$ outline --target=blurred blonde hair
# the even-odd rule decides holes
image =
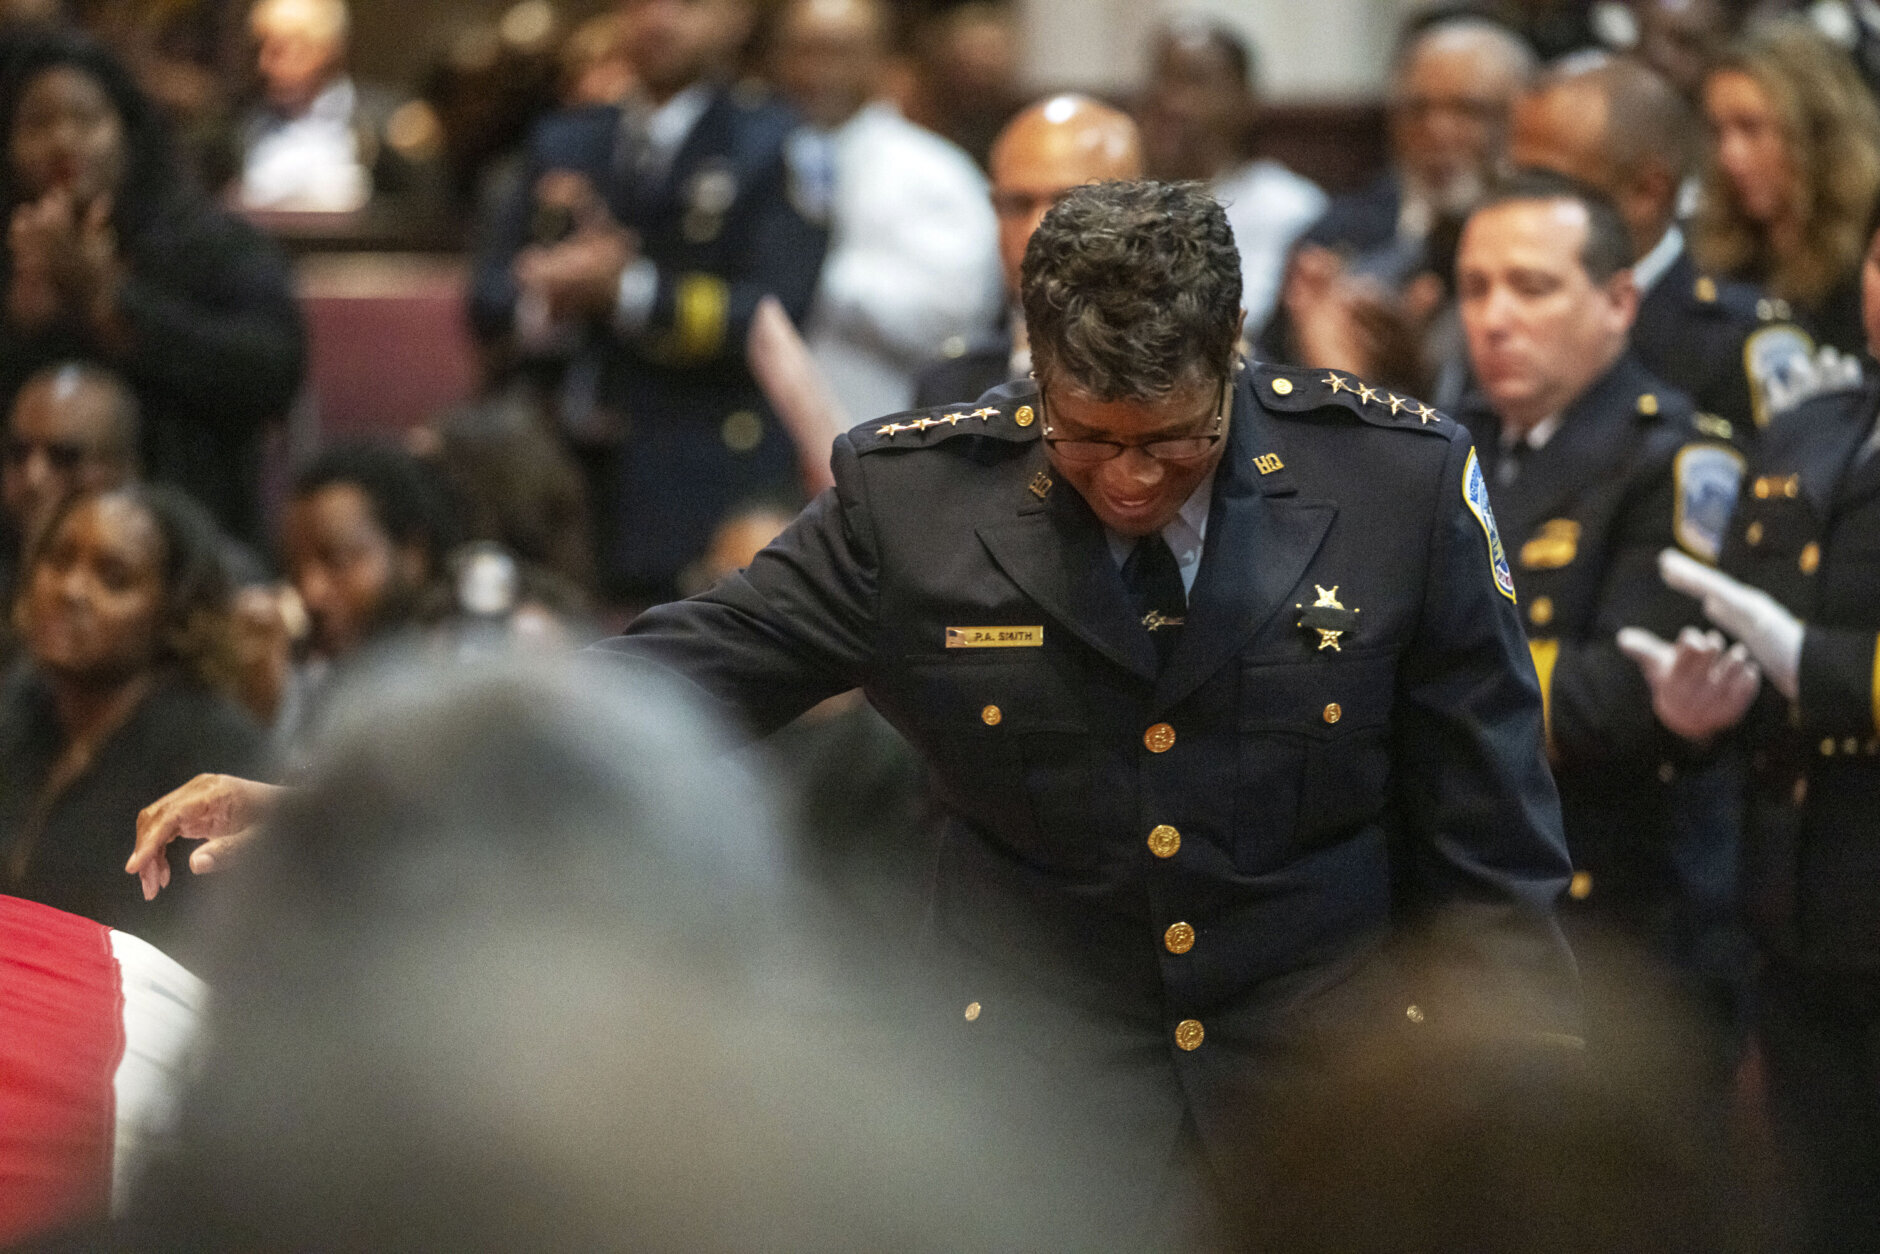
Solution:
[[[1784,139],[1798,179],[1794,206],[1802,224],[1797,247],[1785,256],[1773,252],[1761,228],[1742,213],[1712,148],[1705,159],[1702,202],[1693,222],[1692,248],[1701,266],[1762,281],[1772,295],[1803,303],[1817,302],[1859,262],[1866,245],[1865,228],[1880,188],[1880,111],[1847,56],[1802,22],[1774,22],[1730,49],[1708,73],[1737,72],[1751,76],[1763,89],[1781,121]]]

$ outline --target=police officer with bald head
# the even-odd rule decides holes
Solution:
[[[916,375],[915,406],[925,407],[974,398],[1002,383],[1024,376],[1032,366],[1023,312],[1017,308],[1020,268],[1029,238],[1049,208],[1072,189],[1094,181],[1141,178],[1144,170],[1138,127],[1128,115],[1089,97],[1064,93],[1037,102],[1014,117],[997,136],[990,154],[991,198],[998,225],[998,250],[1009,305],[1005,325],[990,334],[951,343],[944,357]]]

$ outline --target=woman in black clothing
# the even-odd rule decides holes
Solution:
[[[254,771],[262,765],[262,734],[223,691],[229,671],[228,582],[221,563],[219,535],[202,509],[171,489],[131,487],[78,497],[51,524],[27,565],[13,612],[28,656],[0,690],[0,891],[68,910],[161,943],[175,928],[176,902],[144,900],[136,879],[124,873],[139,809],[200,773]]]
[[[33,372],[50,361],[86,357],[107,363],[128,379],[144,410],[143,461],[150,478],[180,486],[203,502],[238,538],[259,540],[259,464],[262,427],[289,409],[303,370],[303,332],[284,258],[264,237],[219,211],[187,185],[174,160],[162,120],[111,54],[88,39],[55,33],[26,43],[15,52],[0,88],[0,132],[8,144],[0,170],[0,202],[8,221],[0,255],[0,410]]]

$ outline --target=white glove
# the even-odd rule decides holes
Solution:
[[[1765,592],[1740,582],[1671,548],[1659,554],[1659,569],[1667,586],[1698,599],[1707,618],[1743,643],[1771,683],[1789,700],[1797,698],[1799,661],[1805,625]]]
[[[1756,698],[1762,675],[1743,643],[1727,646],[1717,631],[1705,632],[1686,626],[1674,646],[1642,628],[1628,627],[1617,633],[1618,647],[1638,664],[1652,692],[1653,712],[1663,725],[1677,735],[1701,743],[1738,723]]]

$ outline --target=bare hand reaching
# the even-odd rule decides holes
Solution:
[[[153,899],[171,880],[166,847],[177,838],[206,842],[190,854],[190,869],[197,874],[209,873],[225,865],[253,839],[258,825],[285,789],[228,775],[202,774],[143,809],[137,817],[135,849],[124,869],[140,878],[146,900]]]

